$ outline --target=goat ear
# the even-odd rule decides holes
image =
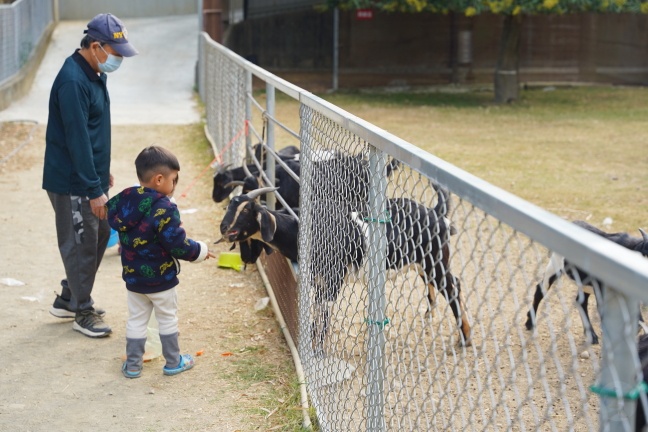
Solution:
[[[265,243],[261,243],[263,244],[263,247],[266,253],[266,255],[269,255],[273,253],[274,251],[274,249]]]
[[[262,238],[264,242],[270,242],[273,240],[276,229],[276,220],[274,216],[263,207],[259,206],[260,208],[258,215],[258,221],[260,228]]]

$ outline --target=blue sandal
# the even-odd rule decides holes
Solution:
[[[136,371],[132,371],[127,369],[127,365],[125,361],[122,366],[122,371],[123,375],[127,378],[133,379],[134,378],[138,378],[141,376],[142,370],[140,369]]]
[[[190,369],[194,366],[195,362],[193,358],[190,354],[185,354],[180,356],[180,361],[179,365],[175,368],[171,368],[163,367],[163,374],[169,376],[178,374]]]

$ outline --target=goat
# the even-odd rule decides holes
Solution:
[[[290,208],[295,208],[299,207],[299,184],[282,165],[277,165],[275,172],[275,186],[281,190],[281,196]],[[259,172],[256,176],[244,166],[246,177],[241,181],[233,181],[226,185],[234,187],[238,186],[242,186],[242,194],[261,188],[264,183]],[[298,178],[300,174],[300,164],[298,160],[283,160],[284,163]],[[282,203],[278,200],[276,208],[283,208]]]
[[[324,153],[324,159],[312,161],[311,174],[315,186],[312,199],[317,202],[334,202],[349,212],[363,208],[368,201],[369,185],[370,178],[369,161],[360,155],[345,156],[341,155]],[[388,178],[398,167],[400,163],[397,159],[391,159],[387,165],[385,174]]]
[[[298,160],[300,152],[299,148],[293,145],[289,145],[277,151],[277,154],[282,160],[287,159],[294,159]],[[255,158],[257,161],[262,162],[266,160],[267,156],[267,151],[262,143],[257,143],[252,147]]]
[[[298,257],[297,240],[299,224],[298,219],[288,213],[270,210],[260,204],[256,199],[263,194],[276,191],[276,187],[265,187],[232,198],[227,208],[220,226],[220,230],[224,240],[233,243],[239,243],[249,239],[261,242],[280,252],[292,261],[297,263]],[[277,231],[280,235],[274,235]]]
[[[637,344],[639,362],[642,368],[643,380],[648,382],[648,335],[644,334],[639,337]],[[645,412],[642,398],[638,398],[637,401],[635,421],[635,432],[640,432],[644,431],[647,424],[646,412]]]
[[[537,311],[542,300],[553,284],[564,274],[583,285],[583,290],[579,292],[576,299],[580,306],[583,325],[585,334],[591,334],[591,344],[598,344],[600,339],[592,327],[588,312],[588,305],[589,297],[593,292],[594,285],[601,287],[602,283],[587,273],[568,262],[565,258],[556,253],[552,253],[542,281],[537,284],[532,306],[527,315],[526,328],[531,331],[536,325]],[[629,249],[640,253],[644,256],[648,256],[648,236],[643,230],[639,228],[642,238],[633,237],[626,233],[607,233],[583,221],[574,221],[573,223],[591,232],[614,242]],[[639,320],[644,321],[640,312]]]
[[[369,179],[369,162],[361,156],[344,156],[335,152],[323,151],[317,153],[317,161],[313,162],[313,175],[317,177],[319,185],[316,192],[321,192],[318,196],[314,196],[315,200],[331,200],[337,197],[340,205],[348,205],[352,208],[356,208],[359,203],[364,203],[367,199]],[[287,171],[282,165],[276,167],[275,178],[275,186],[281,190],[281,196],[291,208],[299,207],[299,193],[300,185]],[[233,181],[226,185],[231,187],[242,186],[244,194],[262,187],[262,181],[258,171],[255,175],[244,166],[243,168],[246,173],[245,179],[238,181]],[[293,173],[300,177],[300,161],[296,159],[283,161]],[[386,176],[390,176],[399,164],[399,160],[393,159],[386,165]]]
[[[427,286],[430,305],[435,304],[434,289],[444,294],[459,325],[462,343],[469,345],[471,341],[471,329],[460,290],[460,283],[449,270],[450,260],[449,242],[450,228],[446,218],[448,197],[444,195],[433,210],[407,198],[389,199],[387,203],[389,218],[385,221],[387,245],[386,265],[387,269],[398,269],[411,264],[418,264],[420,269],[419,275]],[[365,258],[368,241],[365,237],[366,224],[357,213],[342,214],[330,208],[317,208],[318,223],[314,224],[313,237],[318,243],[327,245],[328,249],[313,248],[308,271],[315,286],[315,301],[320,328],[313,327],[313,342],[316,353],[323,353],[323,346],[330,318],[325,303],[335,301],[349,268],[360,268]],[[299,222],[295,217],[270,210],[260,205],[256,200],[261,194],[270,192],[276,188],[264,188],[233,198],[230,202],[220,226],[221,233],[228,242],[239,242],[250,239],[261,240],[293,261],[298,261],[298,238]],[[445,194],[445,190],[439,189],[439,194]]]
[[[240,255],[245,269],[247,265],[255,263],[263,251],[270,255],[274,250],[272,247],[262,241],[252,238],[247,238],[246,240],[235,242],[233,242],[230,250],[233,250],[236,246],[238,244],[240,251]],[[289,212],[285,209],[277,210],[277,214],[281,214],[291,216]],[[299,208],[292,208],[292,212],[299,217]],[[226,239],[224,237],[213,243],[217,244]]]
[[[218,203],[226,199],[233,191],[236,185],[231,182],[238,181],[243,181],[247,176],[246,171],[251,173],[258,174],[258,170],[255,164],[250,164],[235,168],[230,168],[231,164],[226,165],[219,165],[214,173],[213,182],[212,199]],[[277,152],[281,159],[285,161],[298,159],[299,151],[295,146],[290,146]],[[255,153],[260,153],[259,148],[257,143]]]

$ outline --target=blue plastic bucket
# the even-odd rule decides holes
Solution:
[[[117,244],[118,244],[119,241],[118,232],[111,228],[111,232],[108,244],[107,243],[107,247],[111,247]]]

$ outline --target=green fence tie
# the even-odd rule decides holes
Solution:
[[[380,327],[381,331],[385,326],[390,323],[390,319],[386,318],[382,321],[375,321],[369,319],[369,318],[365,318],[365,323],[372,325],[376,325]]]
[[[638,399],[641,393],[648,393],[648,385],[645,381],[641,381],[637,386],[621,396],[625,399],[634,400]],[[604,397],[618,398],[619,396],[616,390],[602,387],[595,385],[591,385],[590,390],[594,393]]]
[[[372,217],[363,218],[364,221],[373,222],[383,223],[387,223],[391,222],[391,217],[388,211],[384,211],[384,213],[386,217],[385,219],[376,218]]]

